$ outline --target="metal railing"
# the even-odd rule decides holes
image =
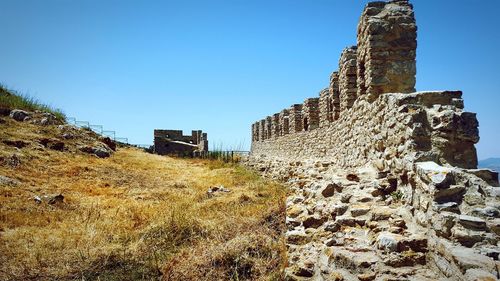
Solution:
[[[96,133],[100,135],[105,137],[109,137],[111,139],[116,142],[119,142],[125,144],[131,144],[128,142],[128,138],[124,137],[117,137],[116,135],[116,131],[110,130],[104,130],[104,129],[103,125],[100,125],[92,124],[88,121],[83,121],[75,119],[77,118],[71,117],[67,117],[69,118],[66,118],[68,123],[73,125],[79,128],[85,128],[91,130]]]
[[[146,144],[131,144],[134,146],[140,148],[148,149],[151,148],[152,145]]]
[[[244,157],[248,156],[250,152],[248,151],[220,151],[214,150],[216,151],[208,151],[200,154],[199,157],[203,159],[207,159],[218,160],[225,162],[237,163],[237,162],[241,161]]]
[[[67,122],[79,128],[85,128],[91,130],[97,134],[102,135],[100,136],[108,137],[114,141],[140,148],[148,150],[152,148],[152,145],[148,144],[132,144],[128,142],[128,138],[124,137],[116,137],[116,131],[110,130],[105,130],[103,125],[92,124],[88,121],[77,120],[76,118],[72,117],[67,117]],[[232,150],[224,151],[215,150],[201,153],[192,156],[204,159],[208,159],[219,160],[224,162],[228,162],[235,163],[240,161],[244,157],[248,156],[249,151]]]

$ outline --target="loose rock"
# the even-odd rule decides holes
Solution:
[[[30,116],[30,112],[29,114],[27,111],[16,109],[15,109],[11,111],[9,116],[13,119],[17,121],[25,121],[26,118]]]

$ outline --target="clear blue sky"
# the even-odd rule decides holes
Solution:
[[[65,111],[67,115],[112,129],[132,142],[142,144],[152,143],[153,129],[202,129],[208,133],[211,143],[223,143],[228,146],[250,145],[250,123],[314,95],[328,85],[329,74],[337,68],[339,55],[344,47],[355,44],[357,23],[366,1],[314,0],[215,0],[135,1],[117,0],[0,0],[0,39],[0,81],[9,87],[28,93]],[[500,35],[498,17],[500,0],[443,0],[437,1],[413,0],[418,26],[417,90],[464,90],[466,110],[479,113],[481,142],[477,146],[480,159],[500,155],[499,107],[500,103]]]

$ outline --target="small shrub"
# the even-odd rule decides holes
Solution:
[[[402,200],[403,196],[403,193],[399,190],[397,190],[395,191],[390,194],[394,202],[398,202]]]

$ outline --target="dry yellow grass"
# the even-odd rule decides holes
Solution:
[[[281,237],[284,226],[284,188],[276,183],[264,180],[242,167],[210,161],[171,158],[148,154],[134,148],[120,148],[111,158],[101,159],[85,154],[68,151],[60,152],[40,147],[36,142],[36,138],[47,137],[58,138],[58,129],[54,126],[47,128],[8,121],[0,126],[0,140],[17,139],[26,141],[28,145],[20,149],[0,143],[0,174],[20,181],[18,186],[0,186],[0,280],[220,280],[262,280],[279,279],[283,267],[285,247]],[[52,195],[62,193],[65,198],[62,204],[38,204],[32,199],[37,195]],[[209,198],[206,193],[209,187],[223,185],[232,191]],[[13,154],[22,162],[16,166],[10,162]]]

